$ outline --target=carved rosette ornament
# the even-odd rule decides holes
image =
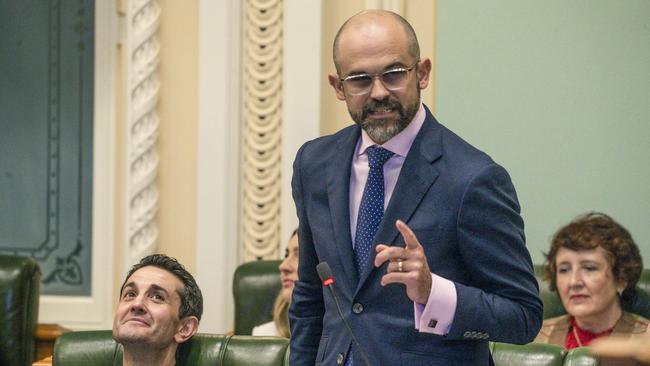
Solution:
[[[243,94],[244,108],[243,145],[243,237],[243,261],[278,258],[280,242],[281,168],[281,127],[282,105],[282,64],[283,60],[282,43],[283,2],[279,0],[246,0],[243,75],[245,88]]]
[[[126,251],[125,256],[126,266],[139,261],[142,257],[155,251],[158,232],[155,220],[158,203],[158,193],[155,183],[159,161],[156,149],[159,127],[159,118],[156,110],[159,98],[160,82],[157,74],[160,56],[160,46],[158,35],[161,11],[159,2],[155,0],[130,0],[125,5],[125,36],[123,49],[126,78],[125,109],[126,113],[125,144],[125,233]]]

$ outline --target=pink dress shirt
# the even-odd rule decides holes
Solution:
[[[414,303],[414,314],[415,328],[422,332],[443,335],[447,334],[453,322],[457,301],[457,295],[454,283],[431,272],[432,280],[432,289],[426,304]],[[385,190],[384,209],[386,209],[393,192],[400,172],[409,150],[416,136],[424,122],[426,113],[421,103],[418,111],[409,125],[402,131],[381,146],[395,154],[384,164],[384,182]],[[369,170],[368,157],[366,151],[368,147],[376,145],[364,130],[362,130],[361,137],[357,143],[353,157],[350,181],[350,226],[353,244],[355,240],[358,212]]]

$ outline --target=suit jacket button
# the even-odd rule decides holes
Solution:
[[[345,357],[343,353],[339,353],[337,356],[336,361],[338,365],[342,365],[344,361],[344,357]]]
[[[352,309],[353,313],[358,314],[362,313],[364,309],[362,304],[358,303],[354,303]]]

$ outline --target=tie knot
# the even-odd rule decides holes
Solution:
[[[371,168],[382,167],[389,158],[394,155],[394,153],[381,147],[377,146],[370,146],[367,150],[369,165]]]

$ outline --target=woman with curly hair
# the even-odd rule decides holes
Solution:
[[[622,304],[631,303],[635,295],[635,287],[643,268],[642,259],[637,246],[628,231],[610,217],[601,213],[590,213],[578,217],[574,221],[560,229],[553,238],[550,250],[546,257],[545,274],[550,283],[550,290],[558,292],[567,314],[557,317],[545,320],[535,342],[551,343],[561,345],[568,349],[589,345],[596,338],[608,336],[612,334],[631,337],[645,333],[650,321],[638,315],[624,312]]]

